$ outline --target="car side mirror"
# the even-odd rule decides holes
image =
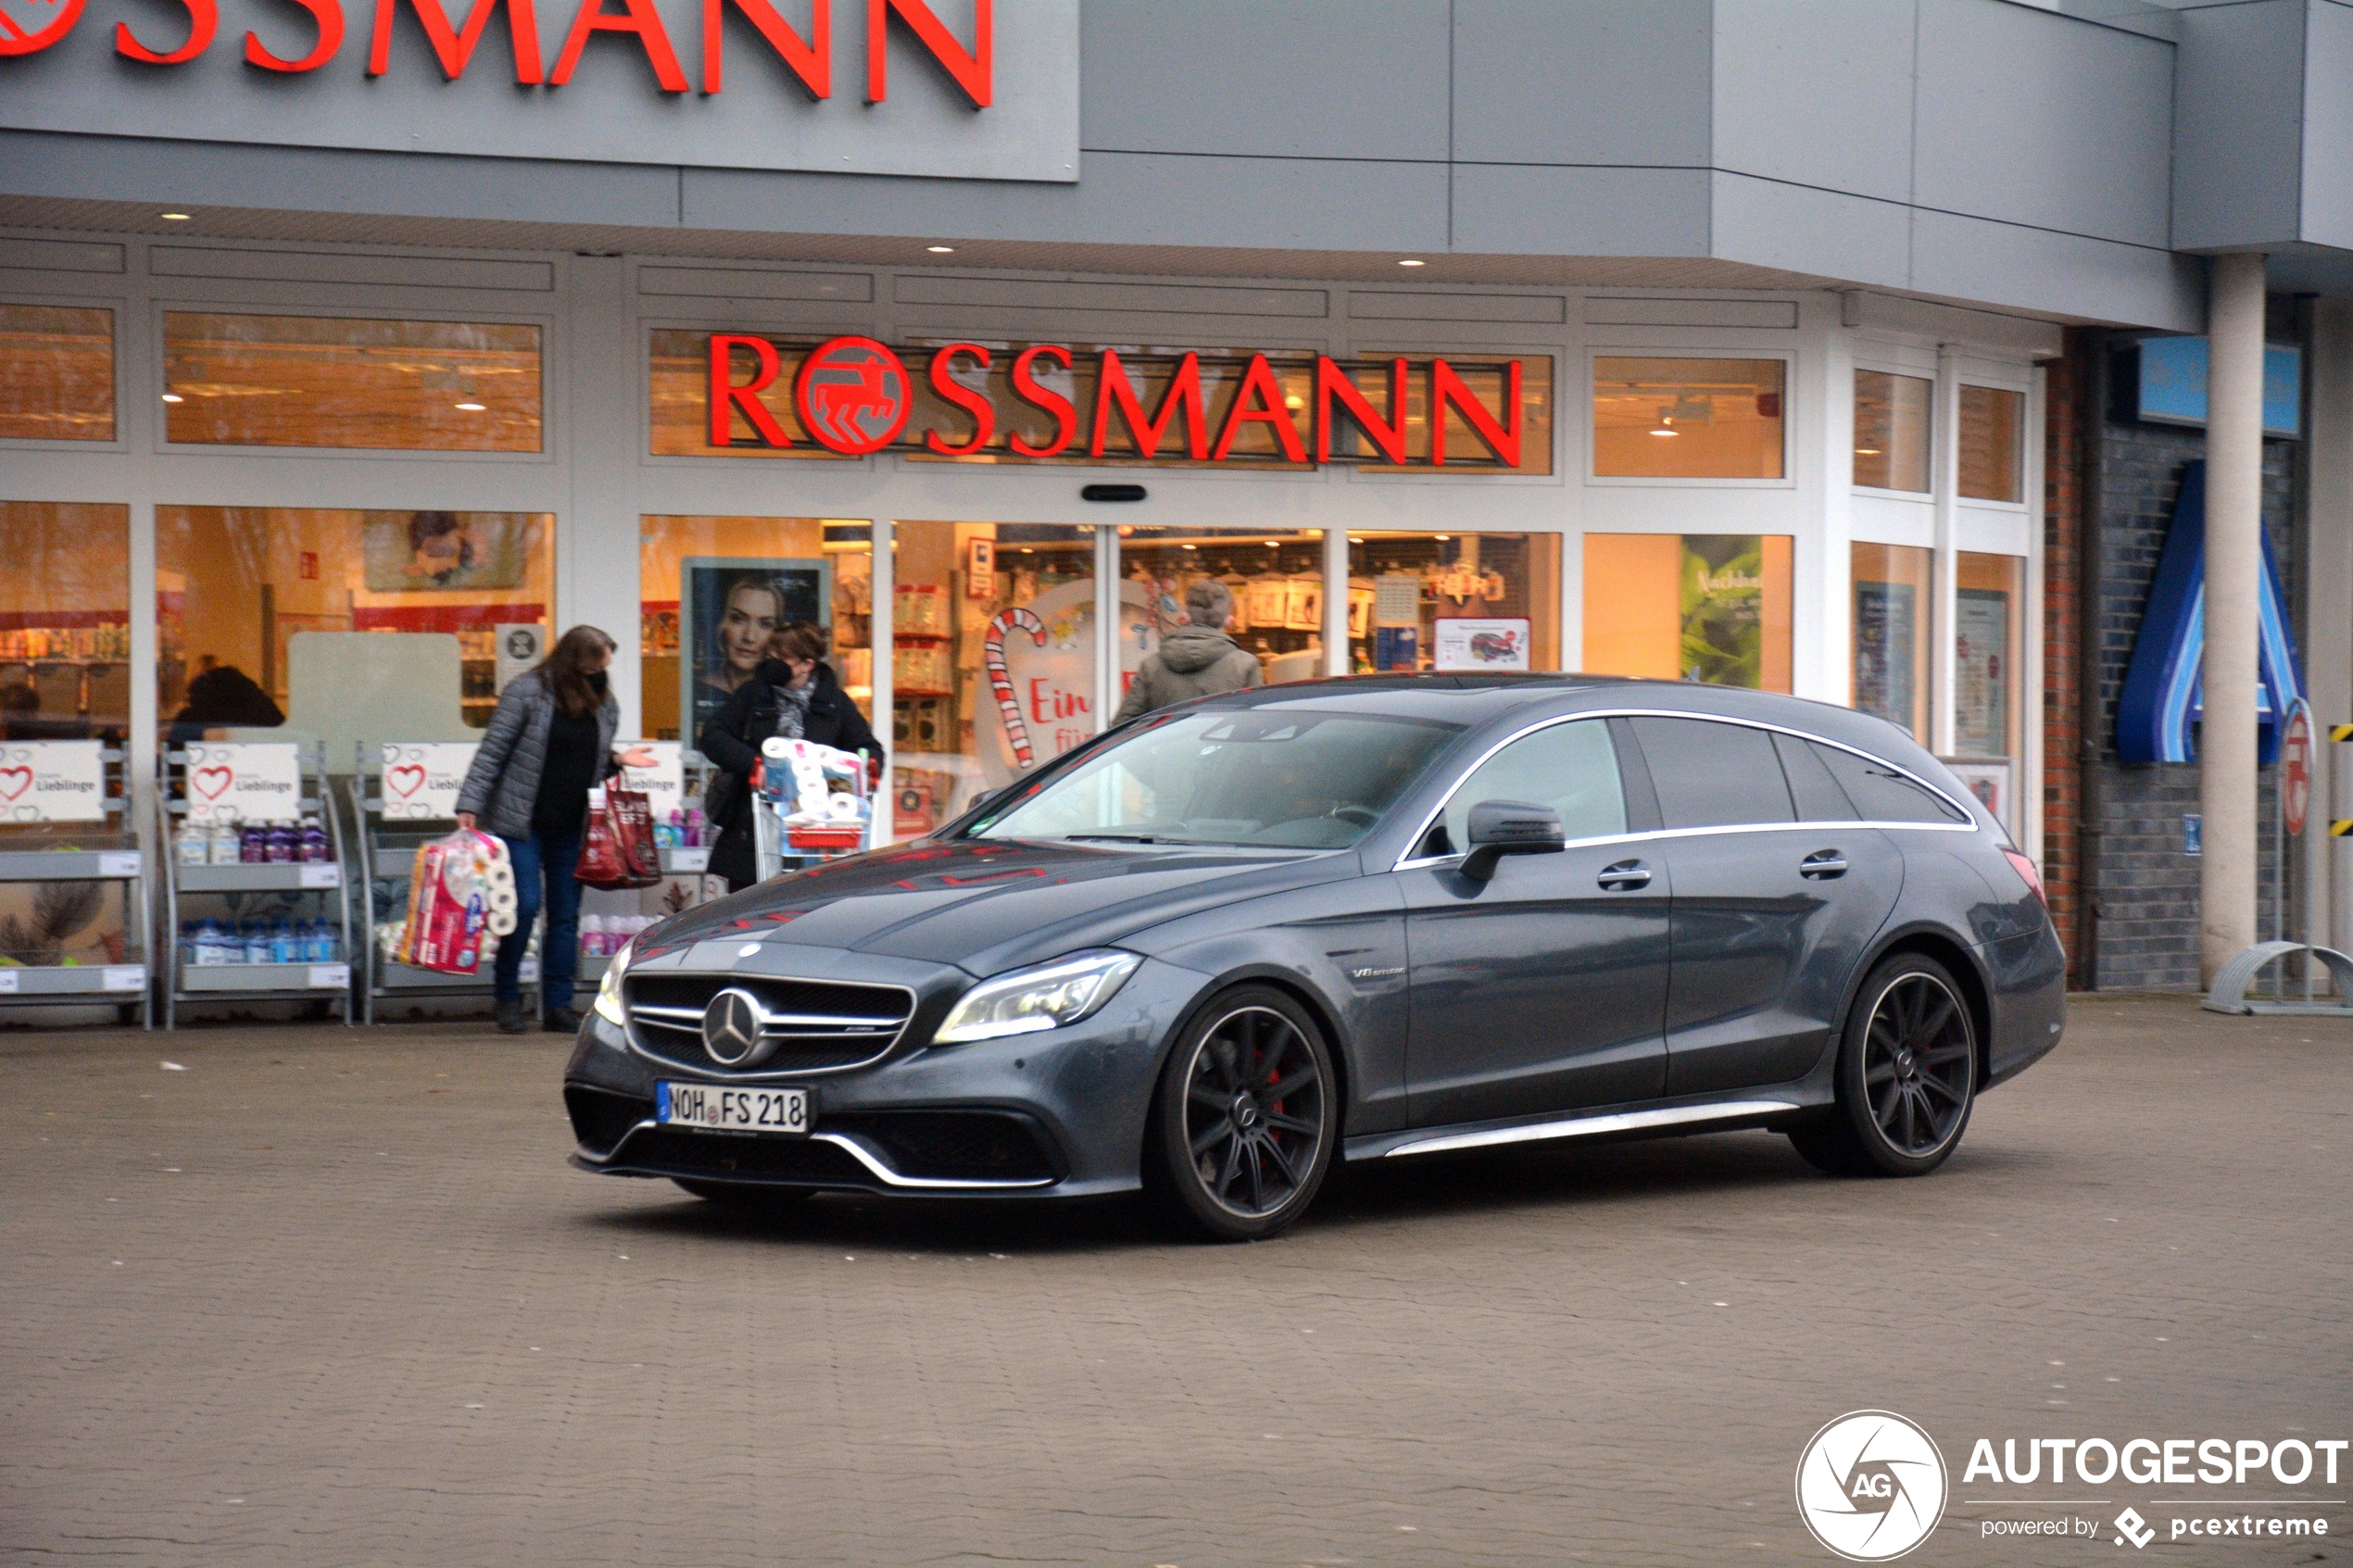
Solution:
[[[1470,847],[1459,869],[1464,876],[1481,883],[1491,879],[1501,856],[1561,851],[1566,842],[1565,827],[1557,811],[1543,805],[1506,800],[1485,800],[1472,806],[1466,827]]]

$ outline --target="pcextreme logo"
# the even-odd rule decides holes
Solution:
[[[1941,1452],[1923,1427],[1893,1411],[1868,1410],[1847,1413],[1824,1425],[1806,1445],[1796,1472],[1795,1491],[1800,1515],[1818,1542],[1838,1556],[1852,1562],[1877,1562],[1902,1557],[1927,1538],[1941,1519],[1948,1495],[1948,1476]]]

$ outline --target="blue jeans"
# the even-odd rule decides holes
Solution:
[[[502,941],[495,960],[494,991],[499,1002],[521,1000],[520,970],[534,921],[543,905],[541,883],[544,875],[547,928],[541,941],[541,1005],[543,1013],[571,1008],[576,973],[581,886],[574,875],[582,848],[580,835],[557,838],[535,832],[530,837],[501,836],[508,848],[515,877],[518,901],[515,933]]]

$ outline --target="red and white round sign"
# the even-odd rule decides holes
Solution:
[[[2308,705],[2300,699],[2292,704],[2283,733],[2280,750],[2281,780],[2281,805],[2288,834],[2301,834],[2305,829],[2312,790],[2313,730]]]

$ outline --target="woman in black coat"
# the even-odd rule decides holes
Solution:
[[[771,654],[750,680],[738,688],[698,736],[698,748],[716,769],[734,776],[735,784],[710,861],[711,873],[725,877],[733,892],[758,880],[751,818],[751,776],[761,759],[761,744],[773,736],[800,739],[879,759],[882,750],[863,714],[842,689],[825,660],[826,642],[819,628],[802,622],[782,629],[772,642]]]

